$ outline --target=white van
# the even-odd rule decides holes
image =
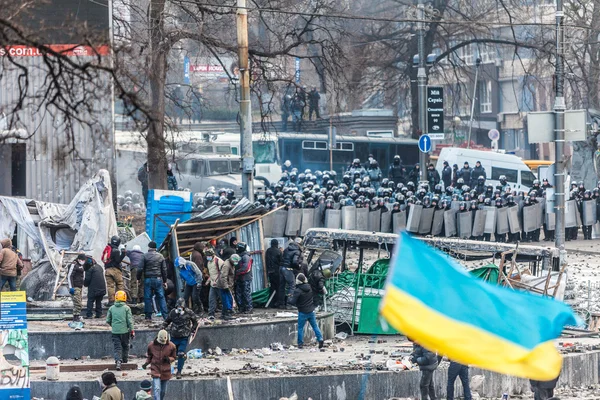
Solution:
[[[486,172],[486,185],[490,184],[494,186],[499,185],[499,177],[502,175],[506,176],[508,182],[513,190],[527,192],[533,186],[533,182],[536,178],[520,157],[513,155],[494,152],[460,148],[443,148],[441,151],[437,161],[436,169],[442,176],[443,162],[447,161],[451,167],[456,163],[461,170],[465,162],[468,162],[470,167],[474,168],[477,161],[480,161]]]

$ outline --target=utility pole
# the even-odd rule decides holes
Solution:
[[[426,61],[424,39],[426,27],[424,21],[425,15],[424,4],[424,0],[418,0],[417,9],[418,20],[417,24],[418,38],[418,55],[419,59],[417,76],[418,90],[419,130],[420,128],[422,135],[427,134],[427,130],[426,111],[427,107],[426,94],[427,80]],[[429,160],[429,154],[421,152],[419,154],[419,162],[421,173],[421,181],[426,180],[427,165]]]
[[[564,23],[563,0],[557,0],[556,11],[556,53],[555,76],[555,101],[554,105],[555,123],[555,213],[555,245],[559,252],[559,256],[561,267],[566,261],[566,251],[564,246],[565,236],[565,220],[564,216],[565,206],[565,158],[564,154],[565,134],[565,112],[566,108],[564,94]]]
[[[474,118],[475,104],[476,97],[477,93],[478,81],[478,73],[481,62],[481,58],[477,58],[476,61],[476,66],[474,86],[473,93],[471,111],[469,126],[467,145],[467,149],[470,149],[471,136],[473,119]]]
[[[248,47],[248,21],[246,0],[237,0],[237,35],[240,77],[239,81],[241,90],[240,95],[240,130],[242,177],[242,193],[250,202],[254,202],[253,174],[254,170],[254,163],[252,141],[252,123],[250,93],[250,77]]]

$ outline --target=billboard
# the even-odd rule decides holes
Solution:
[[[29,358],[26,307],[26,291],[1,292],[0,298],[0,399],[22,400],[30,399]],[[10,361],[6,359],[7,354],[12,356],[19,361]]]

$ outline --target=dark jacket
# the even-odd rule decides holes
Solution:
[[[295,242],[291,242],[283,252],[282,261],[282,266],[288,268],[299,269],[302,261],[302,251],[299,245]]]
[[[469,168],[464,168],[464,167],[458,171],[458,178],[462,178],[464,182],[465,185],[470,185],[471,175],[472,170],[469,166]]]
[[[308,274],[308,281],[315,296],[317,296],[323,293],[323,289],[325,286],[325,278],[321,269],[319,263],[314,263],[310,270]]]
[[[452,170],[450,166],[445,166],[442,171],[442,176],[441,178],[444,183],[444,186],[447,187],[451,185],[452,181]]]
[[[235,279],[239,281],[252,281],[252,265],[251,267],[252,260],[248,252],[245,251],[240,254],[241,259],[235,269]]]
[[[265,258],[266,262],[267,272],[270,274],[275,273],[279,274],[279,269],[282,264],[282,253],[277,245],[275,245],[266,250]]]
[[[204,283],[208,278],[208,272],[207,267],[203,253],[201,251],[200,243],[196,243],[193,250],[191,255],[191,259],[196,265],[202,274],[202,279]]]
[[[130,265],[132,269],[136,269],[140,267],[142,261],[144,256],[144,252],[137,250],[128,250],[126,253],[130,261]]]
[[[90,268],[86,270],[85,275],[84,286],[88,288],[88,296],[95,297],[104,296],[106,293],[106,284],[104,275],[104,271],[102,267],[95,262]]]
[[[440,182],[440,176],[437,170],[433,169],[434,170],[428,170],[427,174],[429,183],[431,187],[432,188]]]
[[[121,268],[121,263],[122,261],[125,257],[127,255],[125,250],[122,251],[117,247],[111,245],[111,254],[109,260],[105,265],[105,269],[112,268]]]
[[[148,345],[146,363],[151,365],[151,376],[154,378],[159,378],[162,380],[170,380],[172,376],[171,369],[171,364],[176,360],[176,346],[170,341],[164,345],[160,344],[156,339]],[[165,362],[165,357],[168,357],[168,362]]]
[[[236,252],[235,248],[231,246],[228,247],[223,250],[223,251],[221,259],[224,261],[225,261],[231,257],[231,255],[235,254]]]
[[[403,168],[402,164],[391,164],[389,168],[388,174],[388,178],[394,180],[395,183],[398,183],[403,180]]]
[[[484,176],[482,177],[487,178],[485,169],[482,165],[481,167],[474,167],[471,172],[470,181],[470,186],[472,187],[476,185],[478,180],[479,176]],[[466,184],[467,180],[463,177],[464,178]]]
[[[411,361],[417,363],[421,371],[433,371],[437,368],[438,364],[438,359],[436,354],[415,343],[413,346],[413,352],[411,355]]]
[[[67,277],[69,288],[82,288],[84,283],[84,266],[78,264],[76,260],[70,266],[68,270]]]
[[[289,304],[296,306],[299,312],[306,313],[310,313],[314,311],[313,294],[310,284],[306,283],[296,286],[292,297],[289,301]]]
[[[145,254],[140,265],[137,272],[137,279],[140,280],[143,272],[145,278],[161,278],[163,282],[167,282],[167,275],[166,262],[163,256],[154,249],[149,249],[148,253]]]
[[[176,309],[171,310],[163,325],[164,329],[167,329],[170,324],[169,332],[172,338],[187,338],[196,331],[198,324],[197,316],[189,309],[185,308],[182,314],[178,313]]]

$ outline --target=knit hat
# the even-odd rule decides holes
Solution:
[[[163,329],[159,331],[157,336],[157,340],[160,344],[164,344],[163,345],[167,343],[169,339],[168,332],[165,330]]]
[[[157,248],[157,243],[153,241],[152,241],[148,243],[148,248],[155,249]]]
[[[67,393],[66,398],[66,400],[83,400],[83,395],[81,390],[79,386],[72,386]]]
[[[152,383],[151,381],[146,379],[147,380],[143,380],[140,384],[140,389],[145,390],[147,391],[152,389]]]
[[[299,285],[307,282],[307,280],[304,274],[303,273],[299,273],[296,278],[296,284]]]
[[[80,254],[77,256],[77,260],[84,260],[84,262],[87,258],[85,254]]]
[[[135,400],[143,400],[150,399],[153,397],[146,392],[148,391],[141,390],[136,393],[136,395]]]

